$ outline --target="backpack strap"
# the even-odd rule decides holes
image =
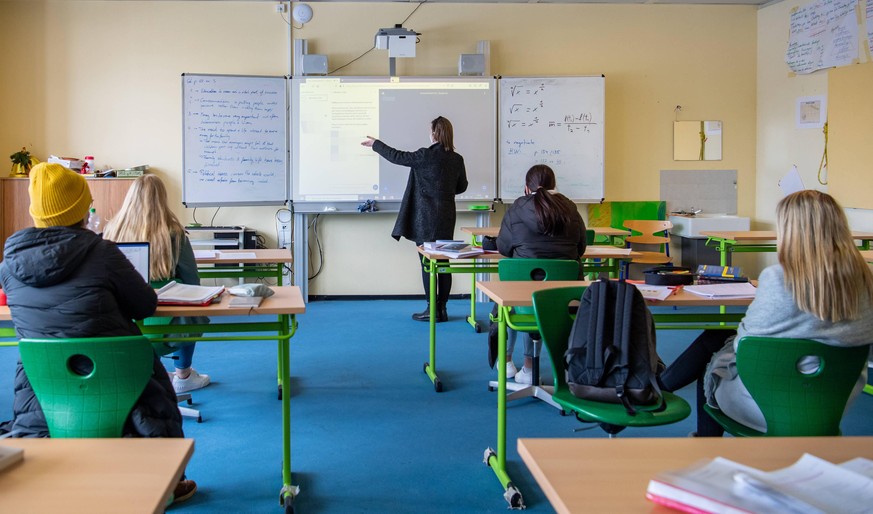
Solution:
[[[595,343],[593,350],[586,353],[586,368],[595,372],[597,376],[591,377],[594,382],[600,382],[606,374],[608,359],[604,358],[603,340],[605,329],[605,318],[608,296],[608,283],[605,279],[590,285],[595,288],[592,295],[595,302],[596,312],[596,322],[588,325],[588,340]]]
[[[629,362],[631,325],[631,318],[633,310],[633,292],[624,280],[619,280],[617,288],[615,312],[613,345],[618,352],[617,360],[614,364],[616,369],[615,376],[617,382],[615,386],[617,395],[629,415],[634,416],[637,412],[623,392],[629,375]]]

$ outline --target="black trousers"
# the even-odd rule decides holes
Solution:
[[[706,369],[714,354],[724,347],[727,338],[736,334],[734,330],[704,330],[679,357],[659,375],[658,380],[661,389],[669,392],[673,392],[697,381],[696,395],[697,435],[701,437],[722,437],[724,432],[723,428],[702,409],[706,402],[703,386],[703,379]]]
[[[449,298],[452,285],[452,275],[447,273],[448,274],[437,274],[437,306],[445,306]],[[422,267],[422,281],[426,299],[430,302],[430,276],[429,272],[425,271],[424,265],[419,254],[419,262]],[[449,262],[440,260],[439,262]]]

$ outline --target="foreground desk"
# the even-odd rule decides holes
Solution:
[[[581,281],[554,281],[542,282],[530,281],[512,282],[498,281],[478,282],[478,287],[498,305],[498,357],[497,364],[498,378],[497,401],[497,441],[496,450],[489,448],[485,450],[484,459],[486,464],[491,467],[504,489],[504,497],[511,507],[520,507],[524,505],[521,493],[512,482],[506,470],[506,406],[507,402],[506,385],[506,333],[508,317],[511,307],[532,306],[532,294],[537,291],[552,288],[578,286],[587,286],[591,282]],[[733,328],[742,318],[744,314],[736,313],[712,312],[714,313],[657,313],[653,314],[657,328],[691,328],[695,329],[710,328]],[[748,306],[753,299],[707,299],[681,290],[662,301],[647,302],[650,306],[685,307]]]
[[[191,439],[145,439],[119,438],[115,439],[7,439],[0,441],[0,446],[25,449],[23,461],[0,473],[0,512],[8,513],[27,512],[53,512],[88,513],[101,512],[124,513],[162,513],[193,452],[195,442]]]
[[[873,458],[873,437],[849,437],[729,438],[639,438],[595,439],[518,439],[518,452],[558,514],[589,512],[676,512],[649,501],[644,497],[649,480],[659,472],[686,467],[700,460],[721,456],[768,472],[790,465],[807,452],[836,464],[857,457]]]
[[[155,317],[198,316],[208,316],[212,321],[206,325],[157,325],[139,326],[145,335],[167,335],[167,337],[154,339],[174,342],[241,341],[278,341],[278,368],[280,391],[289,391],[289,342],[297,327],[295,315],[305,313],[305,307],[300,290],[297,286],[273,287],[275,294],[263,300],[260,306],[248,309],[232,308],[228,306],[231,296],[226,294],[221,297],[220,302],[205,307],[165,305],[157,307]],[[291,484],[290,393],[280,394],[282,402],[282,464],[283,486],[280,492],[280,501],[287,511],[293,511],[293,502],[300,488]],[[274,315],[277,320],[230,323],[217,321],[220,317]],[[183,334],[204,333],[197,337],[175,336],[171,334]],[[245,333],[256,332],[256,335],[234,335],[233,333]],[[211,335],[219,332],[231,333],[223,336]]]
[[[720,262],[721,266],[728,266],[729,253],[752,252],[776,252],[776,231],[758,231],[704,231],[699,234],[708,238],[706,244],[716,249],[720,254]],[[865,250],[870,250],[870,244],[873,239],[873,233],[867,232],[852,231],[852,238],[861,242],[860,249]]]
[[[873,263],[873,250],[863,250],[860,252],[865,261],[869,263]]]
[[[290,264],[293,260],[289,248],[277,249],[218,250],[195,250],[195,256],[198,267],[198,273],[201,279],[210,278],[256,278],[269,277],[277,279],[277,285],[282,285],[284,265]]]

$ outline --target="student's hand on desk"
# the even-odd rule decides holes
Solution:
[[[367,136],[367,138],[365,141],[361,142],[361,145],[367,147],[372,147],[376,139],[370,136]]]

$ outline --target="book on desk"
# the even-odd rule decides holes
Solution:
[[[204,286],[185,284],[172,281],[167,284],[156,291],[159,305],[181,305],[204,306],[210,304],[224,293],[224,286]]]
[[[440,254],[450,258],[462,258],[481,254],[485,251],[480,247],[475,247],[463,241],[453,240],[442,241],[442,239],[434,242],[426,242],[422,245],[425,251]]]
[[[832,514],[869,512],[873,501],[873,460],[858,458],[839,464],[834,464],[809,454],[804,454],[797,462],[783,469],[766,472],[720,457],[699,462],[687,468],[660,473],[651,479],[645,496],[650,500],[684,512],[745,514],[749,513]]]

